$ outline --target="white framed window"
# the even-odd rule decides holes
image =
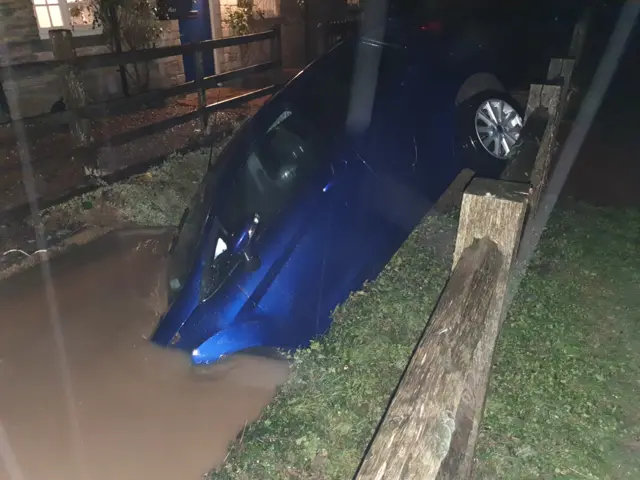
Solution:
[[[94,19],[92,10],[90,7],[90,0],[33,0],[34,12],[39,28],[40,37],[44,39],[49,38],[48,30],[58,28],[68,28],[72,30],[74,36],[89,35],[97,35],[102,33],[102,28],[93,26]]]

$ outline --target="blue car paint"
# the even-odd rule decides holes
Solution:
[[[247,271],[241,260],[213,296],[201,302],[200,287],[205,263],[212,260],[211,253],[219,233],[217,222],[218,209],[229,191],[234,161],[291,99],[305,98],[309,81],[331,62],[356,47],[355,42],[345,42],[314,63],[276,95],[244,126],[221,155],[214,169],[224,170],[215,181],[219,190],[212,200],[201,237],[193,241],[197,251],[193,266],[181,290],[160,322],[152,338],[155,343],[188,351],[194,364],[214,362],[223,356],[254,347],[265,346],[292,349],[305,346],[329,328],[333,309],[366,281],[376,277],[435,200],[446,188],[463,166],[457,163],[452,150],[455,111],[452,101],[466,74],[465,68],[443,74],[433,70],[438,61],[437,55],[417,65],[410,63],[410,54],[403,53],[400,62],[403,71],[395,71],[381,82],[376,101],[385,108],[374,108],[370,129],[359,137],[342,136],[331,150],[328,160],[308,186],[261,234],[255,245],[262,265],[255,271]],[[420,88],[419,80],[431,79],[430,88]],[[422,108],[411,105],[412,100]]]

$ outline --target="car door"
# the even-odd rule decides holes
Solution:
[[[325,264],[325,284],[323,300],[330,307],[346,299],[350,291],[360,288],[364,281],[375,278],[422,216],[424,204],[420,193],[413,182],[413,173],[416,161],[412,125],[413,119],[404,83],[406,78],[406,59],[398,49],[364,40],[357,51],[370,59],[379,53],[379,62],[374,70],[363,75],[368,85],[357,85],[359,75],[355,75],[349,92],[357,95],[360,89],[375,87],[372,106],[363,105],[349,97],[350,108],[361,108],[372,113],[364,131],[346,130],[347,143],[336,157],[332,234],[333,252]],[[367,62],[357,62],[361,66]]]
[[[371,210],[379,217],[382,223],[388,223],[400,229],[410,232],[420,218],[428,200],[425,195],[423,179],[419,178],[421,155],[419,148],[420,125],[426,112],[421,112],[416,108],[419,103],[416,93],[423,94],[413,85],[421,80],[415,78],[415,69],[408,51],[399,45],[373,46],[367,48],[377,48],[382,51],[377,76],[376,92],[369,125],[365,132],[357,136],[356,145],[356,160],[367,168],[363,173],[368,180],[362,187],[360,201],[365,209]],[[428,83],[417,87],[423,89],[429,89]]]

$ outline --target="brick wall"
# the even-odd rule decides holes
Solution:
[[[285,69],[302,68],[306,63],[305,39],[306,28],[310,28],[309,36],[310,48],[310,53],[312,57],[317,54],[318,46],[321,40],[322,31],[318,28],[318,24],[334,20],[342,20],[348,17],[347,3],[343,0],[308,0],[308,18],[305,19],[304,12],[299,5],[297,0],[279,0],[280,21],[282,25],[282,62]]]
[[[0,0],[0,61],[3,65],[52,59],[52,53],[38,48],[39,36],[37,24],[33,11],[31,0]],[[53,104],[61,97],[61,88],[57,77],[52,73],[5,81],[3,87],[14,119],[32,116],[48,112]],[[122,95],[121,83],[117,67],[87,70],[81,73],[90,102],[98,102]],[[185,81],[181,56],[156,60],[149,64],[150,88],[166,88]],[[178,21],[162,22],[163,32],[157,46],[179,45]],[[105,44],[97,46],[78,48],[76,52],[78,56],[106,53],[110,50]]]
[[[31,0],[0,0],[0,41],[4,44],[0,48],[0,60],[3,65],[33,61],[39,59],[33,50],[31,42],[39,40],[38,28],[33,12]],[[51,98],[50,91],[55,88],[55,76],[47,75],[41,78],[33,77],[13,81],[9,80],[4,82],[3,87],[14,119],[43,112],[38,106]],[[5,44],[11,42],[10,46]]]
[[[218,49],[216,66],[218,74],[258,63],[269,61],[270,57],[270,41],[264,41],[241,46],[235,46]],[[229,26],[227,22],[229,12],[233,10],[237,5],[237,0],[212,0],[219,2],[219,6],[221,29],[216,38],[228,37],[236,35]],[[267,18],[250,23],[251,31],[261,31],[269,29],[275,23],[280,23],[279,17],[267,17]],[[257,0],[256,4],[256,8],[264,8],[267,15],[277,14],[279,11],[280,0]]]
[[[152,70],[151,83],[151,88],[166,88],[185,82],[182,56],[176,56],[160,59],[155,62],[155,71]],[[176,45],[180,45],[180,38],[178,21],[170,21],[162,22],[163,32],[158,42],[158,47]]]
[[[242,67],[241,58],[242,56],[240,47],[236,46],[226,47],[217,50],[218,61],[216,66],[217,68],[217,73],[222,73]],[[227,23],[230,11],[237,7],[237,0],[218,0],[219,4],[219,9],[221,17],[221,33],[219,37],[220,38],[236,35],[234,33]]]
[[[39,39],[37,24],[33,13],[31,0],[0,0],[0,38],[2,43],[16,42],[20,42]]]

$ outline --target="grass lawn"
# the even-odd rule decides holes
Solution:
[[[640,210],[605,209],[575,205],[557,210],[541,243],[538,255],[522,285],[504,328],[497,348],[481,437],[477,453],[478,463],[477,478],[522,479],[536,478],[579,479],[640,479]]]
[[[477,478],[517,479],[536,478],[640,478],[640,252],[640,210],[602,209],[565,202],[554,214],[506,322],[497,351],[486,412],[478,450]],[[248,426],[230,450],[226,463],[210,476],[216,479],[351,479],[447,277],[457,221],[456,217],[426,218],[376,281],[354,295],[336,311],[334,324],[328,336],[293,357],[291,378],[258,422]]]

